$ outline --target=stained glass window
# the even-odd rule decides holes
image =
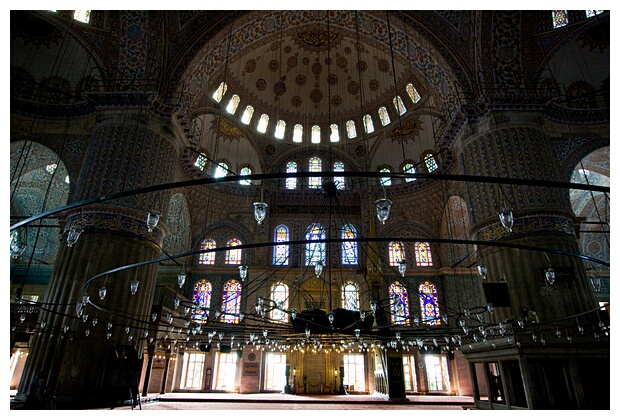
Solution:
[[[339,134],[338,125],[336,124],[331,124],[330,127],[330,142],[339,142],[340,139]]]
[[[251,169],[248,167],[243,167],[240,172],[240,175],[251,175]],[[249,180],[239,180],[239,184],[244,185],[251,185],[251,181]]]
[[[415,103],[419,102],[421,98],[419,94],[413,85],[413,84],[410,83],[406,85],[406,90],[409,96],[413,103]]]
[[[221,322],[230,323],[239,323],[239,316],[241,301],[241,296],[242,286],[237,280],[231,279],[225,283],[223,287],[221,313],[222,311]]]
[[[433,266],[430,246],[428,242],[415,242],[415,246],[416,266]]]
[[[200,153],[197,158],[194,164],[194,166],[198,167],[200,170],[204,170],[205,164],[206,166],[207,159],[206,155],[204,153]]]
[[[423,283],[419,286],[420,306],[421,316],[422,322],[427,325],[441,325],[441,320],[437,297],[437,290],[434,284],[427,281]]]
[[[295,190],[297,185],[297,178],[292,177],[290,178],[286,178],[286,189],[289,190]],[[289,173],[296,173],[297,171],[297,166],[296,162],[287,162],[286,172]]]
[[[390,118],[386,108],[385,107],[381,107],[378,112],[379,116],[382,126],[385,126],[391,123]]]
[[[219,103],[222,99],[227,89],[227,84],[223,82],[221,82],[217,90],[213,93],[213,96],[212,96],[215,101]]]
[[[353,241],[348,242],[342,242],[342,265],[356,265],[358,262],[358,253],[357,242]],[[347,224],[342,227],[341,239],[357,239],[357,233],[355,227],[349,224]]]
[[[252,117],[253,115],[254,110],[252,106],[248,105],[245,109],[241,119],[241,122],[244,124],[249,125]]]
[[[238,106],[240,101],[240,97],[238,95],[234,94],[231,98],[226,108],[226,111],[231,114],[234,115]]]
[[[226,252],[226,256],[225,263],[230,264],[237,265],[241,263],[242,249],[227,249]],[[227,247],[233,247],[242,245],[241,241],[236,238],[232,238],[227,243]]]
[[[265,133],[266,132],[269,120],[269,116],[266,114],[262,114],[259,120],[257,127],[257,131],[261,133]]]
[[[344,190],[345,188],[345,178],[343,177],[338,176],[334,176],[334,183],[336,184],[336,188],[340,190]],[[344,163],[340,161],[338,161],[334,163],[334,167],[333,168],[334,172],[343,172],[344,170]]]
[[[586,10],[586,17],[589,18],[602,13],[605,11],[603,10]]]
[[[271,300],[273,301],[277,308],[271,311],[271,319],[275,321],[282,322],[287,322],[287,313],[285,312],[288,308],[288,286],[282,283],[278,283],[272,287],[271,294]]]
[[[212,287],[211,283],[204,279],[203,279],[195,283],[193,293],[193,302],[197,307],[192,310],[192,321],[199,323],[206,323],[209,315],[209,308],[211,303]]]
[[[228,172],[228,166],[225,162],[220,162],[216,167],[214,173],[214,177],[217,178],[227,176]]]
[[[322,168],[322,162],[320,158],[316,157],[309,158],[309,172],[321,172]],[[309,188],[313,188],[317,189],[321,187],[321,177],[309,177]]]
[[[311,143],[315,144],[319,144],[320,142],[320,127],[317,125],[313,125],[311,131]]]
[[[393,101],[395,108],[399,114],[399,115],[403,115],[407,110],[400,96],[399,97],[398,95],[394,97]]]
[[[273,265],[289,265],[289,245],[277,245],[274,247],[273,258]],[[275,230],[274,235],[274,242],[278,243],[281,242],[289,242],[289,230],[287,226],[283,225],[279,225]]]
[[[46,171],[51,174],[53,174],[57,168],[57,164],[55,163],[50,164],[46,165]]]
[[[393,241],[389,243],[388,252],[389,250],[389,258],[390,266],[398,266],[399,262],[405,259],[405,251],[404,247],[402,243],[397,241]]]
[[[432,153],[428,153],[424,155],[424,161],[428,170],[429,173],[434,171],[438,169],[437,163]]]
[[[349,282],[342,286],[342,304],[344,309],[352,311],[359,311],[359,288],[354,282]]]
[[[294,127],[293,138],[293,142],[300,143],[302,142],[303,134],[303,126],[300,124],[296,124]]]
[[[276,125],[274,136],[278,139],[283,139],[284,137],[285,129],[286,125],[285,121],[281,120],[279,120]]]
[[[313,243],[307,243],[306,247],[305,266],[313,266],[316,262],[321,261],[325,266],[325,250],[326,246],[325,242],[317,242]],[[306,240],[325,240],[325,233],[321,224],[314,223],[309,225],[306,232]]]
[[[380,184],[383,186],[391,186],[391,178],[389,177],[383,177],[381,178],[380,179]],[[390,173],[390,170],[387,168],[383,168],[379,170],[381,171],[379,172],[386,173]]]
[[[409,325],[408,312],[408,293],[406,288],[400,282],[396,281],[389,286],[389,294],[391,313],[391,320],[393,324],[402,325]]]
[[[404,173],[414,174],[416,171],[416,170],[413,164],[409,163],[408,163],[404,165],[403,170]],[[412,182],[416,180],[417,179],[413,177],[404,178],[406,179],[406,182]]]
[[[366,114],[363,118],[363,120],[365,131],[366,133],[370,133],[374,132],[374,127],[372,119],[370,115]]]
[[[88,24],[90,20],[91,12],[91,10],[75,10],[73,16],[74,19],[81,22]]]
[[[347,135],[349,139],[353,139],[353,138],[357,137],[355,124],[353,120],[349,120],[346,124]]]
[[[205,253],[199,254],[199,263],[202,264],[211,265],[215,264],[215,252],[209,252]],[[200,249],[203,250],[214,249],[216,248],[216,244],[215,240],[211,239],[206,239],[202,241]]]
[[[568,11],[566,10],[554,10],[552,12],[553,28],[557,28],[565,26],[569,23],[568,20]]]

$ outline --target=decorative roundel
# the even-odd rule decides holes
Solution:
[[[358,82],[352,80],[348,83],[347,90],[351,95],[354,95],[358,94],[359,90],[359,86]]]
[[[379,88],[379,81],[376,79],[371,79],[369,83],[370,90],[375,91],[377,91]]]
[[[250,59],[246,61],[245,66],[245,70],[247,73],[251,73],[255,71],[257,64],[256,60],[254,59]]]
[[[256,360],[256,354],[254,353],[249,353],[247,357],[249,361],[253,361]]]
[[[302,58],[302,62],[304,65],[308,65],[310,60],[309,59],[308,57],[304,57]]]
[[[390,67],[388,62],[387,60],[382,58],[378,60],[378,67],[380,71],[385,73],[389,71]]]
[[[290,68],[294,68],[296,67],[298,63],[298,59],[297,56],[292,56],[288,58],[287,62],[287,66],[290,70]]]
[[[338,80],[338,79],[337,75],[332,73],[332,74],[329,75],[327,79],[329,85],[333,85],[337,84]]]
[[[345,56],[339,56],[336,61],[336,63],[339,68],[343,68],[343,69],[347,67],[348,61]]]
[[[317,75],[318,74],[322,72],[322,66],[320,63],[316,62],[312,64],[312,70],[313,74]]]
[[[279,41],[275,41],[271,43],[270,48],[272,51],[276,51],[278,50],[280,46],[280,42]]]
[[[272,60],[269,62],[269,66],[268,66],[271,71],[277,71],[279,68],[279,62],[276,60]]]
[[[364,146],[362,145],[360,145],[356,147],[355,152],[358,157],[362,157],[366,154],[366,150]]]
[[[257,90],[262,91],[266,88],[267,84],[265,80],[261,78],[256,81],[256,86]]]
[[[366,62],[362,60],[356,64],[356,68],[359,72],[363,72],[366,71],[367,67],[367,63]]]
[[[325,60],[325,64],[329,66],[330,65],[333,63],[333,59],[332,61],[331,57],[326,57]]]
[[[345,46],[344,51],[346,54],[350,54],[352,51],[350,47],[346,47]]]
[[[265,153],[270,156],[274,154],[275,154],[275,148],[272,144],[268,144],[265,148]]]
[[[298,96],[294,96],[291,98],[291,102],[292,106],[297,107],[301,106],[302,102],[302,99]]]
[[[284,52],[288,54],[292,51],[292,50],[291,46],[288,46],[288,45],[284,48]]]
[[[323,96],[322,92],[318,89],[314,89],[310,94],[310,99],[315,103],[317,103],[321,101]]]
[[[295,81],[298,86],[304,86],[306,83],[306,79],[305,75],[301,74],[300,74],[296,76]]]
[[[333,96],[331,102],[333,106],[338,107],[342,104],[342,97],[338,95],[334,95],[336,96]]]

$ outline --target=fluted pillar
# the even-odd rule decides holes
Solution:
[[[473,183],[467,186],[474,219],[472,235],[475,239],[553,249],[565,252],[579,253],[578,245],[568,191],[549,187]],[[585,267],[581,259],[560,254],[539,252],[503,247],[484,247],[481,254],[488,268],[488,282],[507,281],[511,307],[507,309],[497,307],[494,315],[497,320],[520,317],[520,308],[526,308],[542,322],[558,319],[593,309],[597,306],[588,286]],[[505,177],[556,181],[561,179],[556,158],[549,138],[535,120],[520,119],[519,125],[513,123],[504,115],[488,116],[486,129],[464,140],[460,158],[464,173],[471,175]],[[551,262],[551,266],[567,273],[567,277],[559,278],[550,289],[545,280],[544,269],[549,267],[548,256]],[[514,225],[511,233],[501,225],[498,214],[504,208],[512,208],[514,215]],[[485,126],[483,120],[478,127]]]
[[[29,355],[18,392],[26,394],[30,379],[41,370],[49,372],[48,386],[54,391],[59,404],[96,405],[106,404],[112,397],[107,391],[110,380],[109,371],[115,368],[114,345],[134,346],[139,358],[143,355],[145,342],[144,329],[148,325],[155,287],[157,264],[152,264],[118,272],[89,282],[93,276],[107,270],[153,259],[161,256],[160,248],[165,234],[163,222],[152,232],[147,231],[146,218],[148,210],[155,207],[161,212],[164,221],[169,197],[166,192],[138,195],[73,210],[65,215],[66,224],[79,223],[84,231],[72,247],[67,247],[64,237],[44,300],[40,321],[45,321],[45,333],[33,337]],[[103,117],[93,131],[75,189],[75,201],[163,183],[171,182],[176,153],[170,135],[164,134],[161,121],[142,112]],[[76,304],[83,299],[85,293],[89,299],[81,315],[76,310]],[[140,280],[137,292],[130,294],[130,282]],[[99,299],[99,289],[105,283],[106,289],[105,299]]]

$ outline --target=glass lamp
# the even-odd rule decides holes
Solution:
[[[398,262],[398,270],[402,277],[405,277],[407,266],[406,261],[403,259]]]
[[[477,269],[480,276],[484,279],[486,279],[487,273],[487,266],[482,262],[481,262],[477,265]]]
[[[72,247],[77,241],[83,230],[82,226],[78,223],[75,223],[69,228],[67,238],[67,245],[68,247]]]
[[[504,228],[508,230],[508,232],[512,232],[512,229],[514,221],[513,214],[512,210],[508,208],[504,208],[502,212],[500,213],[499,214],[499,218],[501,223]]]
[[[136,279],[134,279],[130,284],[130,291],[132,295],[135,295],[138,289],[138,288],[140,281]]]
[[[317,278],[320,278],[321,275],[323,270],[323,264],[321,261],[317,261],[315,264],[315,273]]]
[[[238,267],[241,281],[243,281],[246,279],[247,275],[248,267],[244,265],[242,265]]]
[[[259,225],[260,225],[265,218],[268,205],[266,203],[262,202],[255,202],[253,203],[254,207],[254,215]]]
[[[161,213],[157,210],[149,210],[146,223],[147,224],[148,232],[152,232],[153,230],[157,225],[161,216]]]
[[[386,198],[375,200],[376,211],[378,219],[384,225],[389,216],[391,207],[393,203],[392,201]]]
[[[185,282],[186,278],[185,268],[185,264],[183,262],[183,266],[180,272],[177,276],[177,280],[179,288],[182,288]]]
[[[545,275],[546,279],[549,284],[549,285],[553,285],[556,279],[556,271],[551,267],[550,267],[546,270],[545,271]]]
[[[106,296],[107,292],[107,290],[105,284],[99,288],[99,296],[101,300],[104,300]]]

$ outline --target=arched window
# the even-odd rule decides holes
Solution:
[[[213,177],[218,178],[226,176],[227,176],[228,172],[228,166],[225,162],[221,162],[216,166]]]
[[[398,266],[399,262],[405,259],[405,250],[402,242],[393,241],[389,243],[388,252],[389,250],[389,258],[390,266]]]
[[[320,138],[320,127],[317,125],[313,125],[311,131],[311,143],[315,144],[319,144],[321,139]]]
[[[211,283],[204,279],[203,279],[195,283],[193,291],[193,302],[196,307],[192,311],[192,321],[201,324],[206,323],[209,315],[209,308],[211,303],[212,287]]]
[[[403,115],[407,110],[400,96],[399,97],[398,95],[394,97],[393,102],[395,108],[399,114],[399,115]]]
[[[569,23],[568,18],[568,11],[566,10],[555,10],[551,12],[552,14],[553,28],[557,28],[565,26]]]
[[[347,137],[350,139],[357,137],[355,124],[353,120],[348,120],[346,124]]]
[[[414,165],[410,163],[406,163],[403,167],[403,172],[406,173],[411,174],[415,174],[416,170]],[[416,178],[412,177],[407,177],[409,178],[405,178],[406,182],[412,182],[416,180]]]
[[[266,132],[269,120],[269,116],[266,114],[262,114],[257,125],[257,131],[261,133],[265,133]]]
[[[286,178],[286,189],[289,190],[295,190],[297,185],[297,178],[291,177],[293,178]],[[289,173],[296,173],[297,171],[297,163],[292,161],[287,163],[286,172]]]
[[[309,158],[309,172],[321,172],[322,168],[322,162],[320,158],[316,157]],[[321,176],[317,177],[309,177],[309,188],[317,189],[321,187]]]
[[[437,290],[434,284],[427,281],[423,283],[419,286],[420,306],[421,318],[422,322],[427,325],[441,325],[441,320],[437,297]]]
[[[358,253],[357,242],[353,241],[349,241],[345,242],[342,242],[342,255],[341,260],[343,265],[354,265],[358,264]],[[356,239],[357,237],[357,233],[355,227],[349,224],[343,226],[341,233],[341,239],[345,240]]]
[[[389,286],[389,294],[391,313],[391,320],[393,324],[400,325],[409,325],[408,298],[408,293],[406,288],[400,282],[396,281]]]
[[[374,127],[372,119],[370,115],[366,114],[363,118],[363,120],[365,131],[368,134],[374,132]]]
[[[226,256],[225,263],[228,264],[237,265],[241,263],[242,249],[227,249],[226,252]],[[241,241],[236,238],[232,238],[227,243],[227,247],[233,247],[242,245]]]
[[[200,153],[197,158],[194,164],[194,166],[198,167],[202,172],[202,169],[203,171],[207,161],[207,157],[206,154],[202,153]]]
[[[419,94],[413,85],[413,84],[410,83],[406,85],[406,90],[410,98],[414,104],[420,101],[421,98]]]
[[[91,10],[75,10],[73,16],[74,20],[80,21],[80,22],[88,24],[90,23]]]
[[[254,111],[253,107],[250,105],[248,105],[245,109],[241,119],[241,122],[244,124],[249,125]]]
[[[273,252],[273,265],[289,265],[289,245],[275,245]],[[287,226],[283,225],[279,225],[274,232],[274,242],[278,243],[281,242],[289,242],[289,230]]]
[[[416,266],[433,266],[430,246],[428,242],[415,242],[415,248]]]
[[[199,254],[199,264],[214,265],[215,263],[215,252],[210,252],[204,253]],[[201,242],[200,250],[216,249],[216,244],[215,240],[211,239],[206,239]]]
[[[243,167],[240,171],[240,175],[251,175],[251,169],[248,167]],[[249,180],[239,180],[239,184],[242,185],[251,185],[251,181]]]
[[[234,94],[229,101],[226,110],[228,113],[234,115],[238,106],[240,102],[240,98],[238,95]]]
[[[388,175],[388,177],[384,177],[380,178],[380,184],[383,186],[391,186],[391,179]],[[390,173],[390,170],[387,168],[383,168],[379,170],[381,171],[379,172],[386,173]]]
[[[301,124],[297,124],[294,126],[293,137],[293,142],[300,143],[302,142],[303,134],[303,127]]]
[[[378,112],[379,116],[382,126],[385,126],[391,123],[390,118],[386,108],[384,107],[380,107]]]
[[[217,90],[214,92],[212,96],[215,101],[219,103],[222,99],[227,89],[227,84],[223,82],[221,82]]]
[[[241,295],[242,287],[240,282],[234,279],[231,279],[224,284],[222,293],[221,318],[221,322],[230,323],[239,323],[239,316],[241,301]]]
[[[338,176],[334,176],[334,183],[336,184],[336,188],[340,190],[344,190],[345,188],[345,178],[343,177]],[[343,172],[344,170],[344,163],[340,161],[336,161],[333,166],[334,173],[335,172]]]
[[[313,243],[307,243],[306,245],[305,266],[313,266],[316,262],[321,261],[324,266],[325,264],[325,249],[326,247],[325,242],[317,242]],[[306,231],[306,240],[325,240],[325,233],[321,224],[315,223],[309,225]]]
[[[339,142],[340,139],[339,134],[338,125],[336,124],[331,124],[330,127],[330,142]]]
[[[279,120],[276,125],[274,136],[278,139],[283,139],[284,137],[285,129],[286,125],[285,121],[281,120]]]
[[[276,307],[276,308],[271,311],[271,319],[278,322],[288,322],[287,313],[285,312],[288,308],[288,286],[282,283],[278,283],[273,285],[271,291],[271,299]]]
[[[354,311],[359,311],[359,287],[354,282],[348,282],[342,286],[342,307],[347,310]]]
[[[429,173],[434,171],[438,169],[438,166],[436,161],[432,153],[425,153],[423,159]]]

